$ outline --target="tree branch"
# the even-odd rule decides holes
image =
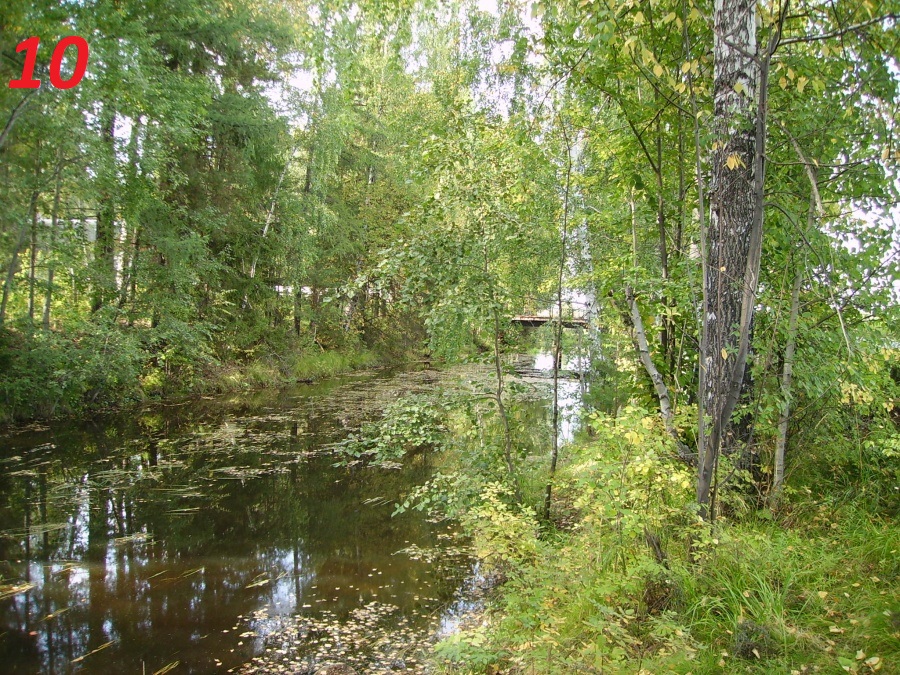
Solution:
[[[38,89],[31,89],[22,99],[13,109],[8,120],[0,134],[0,149],[2,149],[15,122],[32,96],[40,90]]]
[[[874,24],[889,20],[896,20],[898,15],[891,13],[874,18],[867,21],[852,25],[837,31],[821,35],[790,38],[781,41],[781,45],[787,45],[799,43],[807,43],[815,41],[820,41],[843,36]]]

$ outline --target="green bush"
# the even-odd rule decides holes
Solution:
[[[381,463],[398,461],[409,453],[421,450],[438,450],[442,449],[446,429],[442,420],[442,412],[428,396],[412,394],[394,402],[387,407],[378,421],[365,423],[358,434],[352,434],[338,447],[347,461],[355,461],[365,458],[371,461]]]
[[[86,323],[65,334],[33,330],[7,330],[0,333],[0,416],[6,419],[39,417],[82,410],[85,406],[100,407],[141,397],[140,376],[147,357],[136,333],[121,330],[114,325]]]

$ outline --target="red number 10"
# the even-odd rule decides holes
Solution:
[[[78,36],[68,36],[58,42],[51,57],[49,72],[50,82],[57,89],[68,89],[74,87],[82,80],[86,70],[89,54],[89,48],[85,39]],[[21,78],[9,81],[9,88],[40,88],[41,81],[33,77],[40,37],[33,36],[19,43],[16,52],[26,51],[25,59]],[[75,46],[77,53],[75,68],[71,78],[63,80],[61,76],[61,64],[66,50],[70,45]]]

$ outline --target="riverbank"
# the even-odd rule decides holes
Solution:
[[[256,353],[218,357],[196,345],[194,351],[185,351],[183,342],[177,351],[145,343],[139,334],[86,325],[78,332],[0,330],[0,425],[55,418],[87,416],[151,402],[201,395],[210,395],[311,382],[363,369],[393,366],[411,360],[412,356],[389,350],[368,349],[358,345],[325,349],[316,344],[303,343],[262,350]]]
[[[695,513],[693,471],[676,459],[657,416],[629,407],[616,418],[594,414],[589,422],[594,438],[564,447],[549,525],[537,516],[546,469],[537,457],[519,478],[525,488],[525,507],[515,505],[508,490],[483,482],[474,501],[458,509],[484,567],[506,581],[496,589],[481,622],[442,641],[434,651],[441,673],[719,673],[896,672],[900,663],[900,544],[889,466],[880,477],[871,473],[850,497],[824,475],[834,470],[836,460],[796,477],[781,507],[762,510],[738,471],[734,489],[722,492],[722,514],[711,528],[701,523]],[[461,464],[452,469],[471,500],[479,479]]]

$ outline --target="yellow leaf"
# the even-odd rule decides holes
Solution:
[[[862,650],[858,650],[855,656],[856,660],[860,660],[865,659],[866,655]]]
[[[746,93],[746,88],[744,84],[745,83],[738,81],[740,82],[735,83],[734,87],[733,88],[735,92],[739,94],[744,93]]]
[[[633,21],[635,25],[639,25],[643,24],[645,20],[644,17],[643,13],[639,11],[634,16]]]
[[[881,154],[881,158],[882,160],[886,160],[890,157],[890,152],[889,147],[885,146]]]
[[[727,351],[723,348],[722,347],[721,354],[723,360],[727,360],[728,356],[728,355]],[[749,595],[745,590],[745,597],[749,597]]]
[[[663,67],[659,64],[656,64],[653,69],[653,71],[656,76],[657,77],[661,77],[664,71]]]
[[[673,21],[677,18],[675,13],[673,12],[668,13],[663,19],[663,23],[664,25],[669,23]]]
[[[788,83],[786,78],[783,75],[779,80],[779,85],[782,89],[786,88]]]
[[[827,597],[828,593],[829,592],[824,591],[820,591],[817,593],[820,598],[824,600]]]
[[[726,160],[726,164],[729,169],[733,170],[739,166],[746,167],[746,165],[739,155],[736,153],[731,153]]]
[[[808,77],[802,76],[801,76],[798,81],[798,90],[801,94],[806,85],[809,81]]]
[[[696,7],[691,9],[691,11],[688,16],[689,19],[694,20],[701,18],[701,14]]]
[[[681,67],[681,72],[682,74],[686,74],[691,68],[691,63],[689,62],[684,62]]]

